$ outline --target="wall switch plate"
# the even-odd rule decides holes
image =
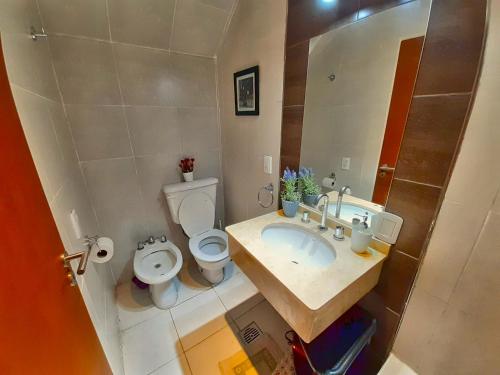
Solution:
[[[272,174],[272,156],[268,156],[266,154],[264,157],[264,173],[268,174]]]
[[[350,157],[343,157],[342,160],[341,165],[341,169],[344,170],[348,170],[350,169],[350,165],[351,159]]]
[[[71,224],[74,234],[77,239],[81,239],[82,237],[82,233],[78,215],[75,209],[72,209],[70,213],[70,218]]]

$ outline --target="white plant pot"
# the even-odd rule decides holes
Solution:
[[[189,182],[193,181],[193,172],[186,172],[188,173],[183,173],[183,175],[185,182]]]

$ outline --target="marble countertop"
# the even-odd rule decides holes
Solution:
[[[300,213],[294,218],[285,217],[280,210],[255,218],[226,227],[226,232],[231,236],[258,262],[277,279],[298,299],[310,310],[318,310],[330,302],[338,295],[349,291],[349,286],[355,283],[376,266],[381,264],[387,255],[370,248],[363,254],[356,254],[350,248],[350,238],[346,236],[344,241],[337,241],[333,239],[334,230],[330,227],[327,231],[321,232],[317,229],[318,222],[313,220],[309,223],[303,223],[300,219]],[[292,264],[283,258],[280,253],[264,242],[261,235],[262,231],[268,224],[289,223],[301,226],[320,235],[336,249],[336,258],[333,263],[326,267],[311,268],[300,264]]]

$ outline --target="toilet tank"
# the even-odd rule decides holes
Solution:
[[[217,178],[210,177],[208,178],[187,182],[183,182],[174,184],[164,185],[162,189],[165,195],[170,213],[173,220],[176,224],[179,224],[179,218],[178,213],[181,202],[192,193],[197,192],[202,192],[207,194],[210,198],[215,206],[216,200],[216,187],[218,182]]]

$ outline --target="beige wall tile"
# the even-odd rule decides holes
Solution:
[[[111,33],[113,41],[117,41],[126,43],[166,49],[169,49],[169,44],[174,12],[175,0],[144,0],[140,1],[132,0],[108,0]]]
[[[97,106],[67,105],[66,108],[80,162],[81,161],[132,156],[132,151],[123,108],[119,106]]]
[[[135,155],[141,156],[167,153],[176,155],[181,153],[181,134],[182,122],[177,108],[156,107],[146,106],[133,106],[131,107],[126,107],[125,110],[130,131],[131,139]]]
[[[477,324],[482,326],[482,322],[494,319],[500,324],[500,299],[497,292],[500,291],[500,278],[498,275],[498,268],[500,265],[500,214],[491,212],[487,218],[480,236],[476,244],[453,293],[450,300],[450,306],[455,309],[461,310],[473,315],[477,318]]]
[[[40,10],[45,29],[50,33],[58,33],[109,40],[109,32],[106,8],[106,2],[99,0],[73,0],[62,3],[57,0],[38,0]]]
[[[219,131],[217,119],[217,112],[216,108],[178,108],[179,116],[179,120],[181,124],[182,148],[183,152],[188,154],[199,151],[218,149],[220,146]]]
[[[236,0],[200,0],[201,3],[207,5],[222,9],[228,11],[230,11]]]
[[[467,205],[448,201],[444,201],[437,221],[432,240],[428,248],[417,283],[419,287],[423,289],[428,293],[444,301],[448,302],[462,272],[469,258],[472,248],[480,233],[484,221],[483,213],[468,209]]]
[[[394,353],[400,358],[404,358],[404,362],[418,372],[421,365],[421,361],[433,337],[437,325],[439,324],[446,307],[446,303],[422,289],[417,287],[413,292],[410,302],[405,312],[401,329],[398,334],[394,346]],[[427,318],[421,319],[422,315]]]
[[[171,86],[172,104],[176,106],[216,106],[215,64],[215,60],[210,58],[198,57],[172,53],[171,58]]]
[[[49,105],[49,111],[54,127],[58,142],[61,152],[63,158],[66,163],[77,163],[77,157],[75,148],[70,130],[69,124],[64,111],[64,107],[61,103],[57,102],[50,102]]]
[[[52,102],[16,86],[12,84],[12,89],[19,115],[28,144],[31,152],[48,201],[50,202],[54,197],[63,184],[65,179],[65,165],[63,157],[60,150],[49,109]]]
[[[55,68],[63,98],[64,104],[93,104],[100,105],[121,104],[121,100],[111,47],[109,43],[77,38],[52,36],[50,42]]]
[[[33,26],[40,31],[41,25],[41,21],[39,17],[36,0],[3,0],[0,5],[0,33],[20,33],[28,35],[30,31],[30,27]]]
[[[117,68],[123,95],[124,104],[129,105],[171,105],[173,100],[172,97],[172,80],[170,71],[171,59],[167,51],[163,51],[143,48],[134,46],[118,44],[114,44],[113,47],[117,61]]]
[[[205,56],[214,56],[222,38],[225,26],[229,16],[229,11],[213,6],[208,6],[203,1],[197,0],[182,0],[177,2],[175,13],[175,19],[173,31],[171,50]]]
[[[26,34],[7,34],[2,34],[2,42],[6,65],[8,69],[9,82],[22,87],[37,94],[51,99],[56,101],[60,101],[60,97],[56,83],[50,53],[49,44],[47,39],[41,39],[34,43],[32,39]]]
[[[115,252],[111,263],[116,279],[121,276],[121,266],[131,260],[138,241],[143,240],[148,236],[145,227],[145,212],[133,158],[125,158],[123,159],[110,159],[82,162],[82,167],[93,205],[96,211],[102,234],[112,238],[115,244]]]

